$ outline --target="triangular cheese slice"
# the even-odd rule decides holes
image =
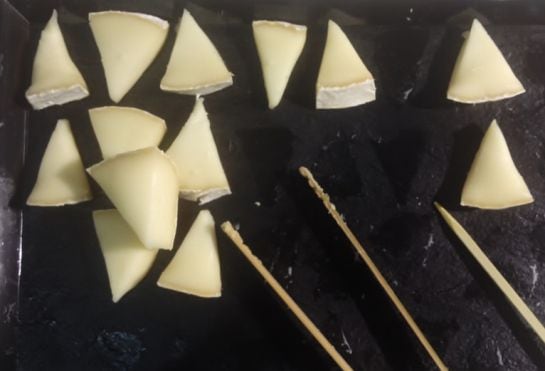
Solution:
[[[306,39],[306,34],[307,30],[306,26],[298,25],[285,22],[275,21],[259,20],[252,23],[254,38],[261,64],[263,77],[268,100],[269,108],[272,109],[276,107],[282,98],[293,69],[302,52]]]
[[[105,74],[109,95],[114,102],[118,103],[133,86],[156,57],[166,38],[169,27],[168,22],[150,15],[138,13],[115,11],[104,11],[106,12],[89,13],[90,26],[100,53]]]
[[[166,153],[176,165],[178,171],[180,186],[180,195],[184,198],[203,204],[231,193],[228,181],[224,172],[215,142],[210,127],[210,123],[202,98],[197,98],[193,111],[178,135]]]
[[[524,180],[518,171],[512,159],[505,139],[495,119],[485,134],[467,177],[461,196],[461,205],[470,206],[486,209],[502,209],[532,203],[534,200]]]
[[[201,210],[174,257],[161,275],[157,283],[161,287],[178,291],[202,297],[220,297],[222,285],[220,271],[220,265],[215,230],[215,225],[214,220],[211,214],[208,210]]]
[[[215,46],[197,23],[189,11],[184,10],[175,42],[166,72],[161,81],[161,90],[176,92],[180,94],[201,95],[212,93],[230,86],[233,82],[232,75],[226,66]]]
[[[178,181],[174,164],[170,160],[163,152],[153,146],[147,148],[121,154],[97,164],[87,169],[89,173],[101,187],[123,217],[134,231],[140,240],[147,248],[172,250],[176,228],[178,208]]]
[[[33,189],[27,200],[27,205],[36,206],[60,206],[68,204],[73,204],[92,199],[92,195],[83,164],[74,139],[68,120],[62,119],[58,121],[47,146],[41,162],[36,181]]]
[[[515,96],[525,92],[524,88],[513,72],[499,49],[479,21],[474,19],[470,32],[461,49],[454,68],[447,93],[447,98],[454,101],[465,103],[478,103],[490,101],[495,101]]]
[[[53,10],[52,16],[43,30],[38,45],[33,66],[31,85],[25,93],[27,99],[34,109],[42,109],[54,105],[61,105],[65,103],[86,98],[89,94],[87,86],[80,72],[72,60],[69,54],[58,23],[57,10]]]
[[[328,23],[328,29],[327,38],[320,69],[316,85],[316,108],[321,109],[334,109],[351,107],[374,101],[376,88],[373,77],[360,58],[358,54],[341,28],[334,22],[330,20]]]
[[[118,154],[147,147],[158,146],[164,135],[166,130],[166,125],[164,120],[146,111],[130,107],[108,106],[94,108],[89,110],[89,114],[92,126],[98,141],[104,159],[112,157]]]
[[[145,276],[151,267],[156,257],[158,250],[146,249],[116,209],[110,210],[101,210],[93,212],[93,218],[96,232],[105,262],[107,270],[113,302],[118,302],[126,293],[134,288]]]

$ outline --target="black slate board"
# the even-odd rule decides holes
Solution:
[[[357,370],[415,370],[434,369],[425,353],[295,170],[302,164],[310,167],[446,363],[454,370],[533,370],[545,368],[543,348],[439,220],[431,205],[436,198],[452,209],[541,320],[545,320],[544,296],[545,168],[542,164],[545,114],[545,11],[543,3],[514,1],[466,3],[443,1],[412,4],[342,1],[333,6],[346,13],[333,12],[377,79],[378,99],[374,103],[342,111],[315,111],[312,107],[313,87],[325,38],[325,24],[332,2],[247,1],[235,2],[203,1],[191,7],[195,16],[217,46],[235,77],[235,86],[207,97],[205,103],[211,118],[214,135],[234,193],[209,205],[218,223],[230,218],[266,265]],[[24,218],[16,345],[7,341],[3,352],[11,362],[15,353],[19,370],[332,370],[335,366],[298,324],[226,238],[218,231],[224,288],[222,299],[204,300],[161,289],[154,282],[173,254],[163,251],[147,279],[116,305],[111,303],[106,274],[91,222],[91,211],[111,204],[96,185],[92,202],[60,208],[29,208],[24,205],[46,144],[57,118],[69,118],[85,164],[90,166],[101,158],[85,111],[91,107],[110,104],[97,51],[85,19],[88,12],[110,8],[146,12],[176,22],[186,4],[174,1],[18,1],[14,3],[30,22],[30,42],[17,32],[25,48],[9,52],[2,63],[13,68],[11,89],[2,90],[2,101],[16,102],[2,108],[1,148],[0,167],[17,191],[9,203],[15,219],[22,209]],[[449,103],[443,97],[467,17],[452,18],[471,5],[490,24],[486,27],[527,89],[527,94],[508,100],[474,106]],[[482,134],[492,119],[498,119],[517,164],[537,200],[531,205],[497,212],[462,209],[456,205],[461,185]],[[92,93],[89,99],[37,112],[29,111],[23,97],[39,32],[55,6],[59,9],[61,27],[72,56],[86,78]],[[310,27],[307,43],[282,103],[275,111],[267,110],[250,24],[251,19],[264,16],[304,23]],[[156,61],[120,104],[143,108],[166,119],[169,129],[161,148],[168,146],[191,111],[193,98],[161,92],[158,87],[173,41],[173,31]],[[182,200],[177,246],[200,208]],[[17,283],[17,260],[2,260],[15,275],[9,276],[12,288]],[[13,238],[1,248],[17,257],[18,240]],[[25,141],[7,140],[3,129]],[[17,159],[27,155],[23,172]]]

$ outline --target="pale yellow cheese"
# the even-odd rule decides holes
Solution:
[[[166,71],[161,81],[161,89],[181,94],[200,95],[209,94],[227,87],[233,84],[232,74],[227,68],[217,49],[189,12],[185,9],[180,22],[176,39]]]
[[[73,204],[92,199],[91,190],[87,178],[84,167],[73,136],[68,120],[62,119],[58,121],[49,141],[42,159],[35,184],[33,189],[27,200],[27,204],[33,206],[60,206],[68,204]]]
[[[256,46],[261,64],[263,77],[268,100],[269,108],[272,109],[276,107],[281,100],[294,67],[301,54],[306,41],[306,36],[307,30],[306,26],[277,21],[259,20],[252,23],[254,37]]]
[[[518,171],[513,161],[505,139],[496,121],[493,120],[482,141],[469,172],[463,188],[461,199],[461,205],[470,206],[486,209],[501,209],[532,203],[534,200],[524,180]]]
[[[72,60],[67,49],[63,36],[58,23],[57,10],[53,10],[52,16],[43,30],[38,45],[33,64],[32,79],[31,85],[25,93],[27,99],[34,109],[42,109],[54,105],[61,105],[68,102],[83,99],[89,95],[88,88],[84,79],[77,67]]]
[[[103,161],[87,169],[89,173],[100,186],[117,209],[133,230],[143,244],[149,249],[172,249],[176,228],[178,209],[178,181],[174,164],[170,160],[164,153],[155,147],[150,147],[125,153]]]
[[[93,212],[93,218],[96,232],[105,262],[111,290],[113,302],[118,302],[124,295],[135,287],[146,275],[155,260],[158,250],[154,250],[145,248],[128,224],[114,208],[109,210],[99,210]]]
[[[93,108],[89,110],[89,114],[92,126],[100,147],[104,159],[112,157],[118,154],[147,147],[158,146],[162,139],[166,131],[166,125],[164,120],[146,111],[131,107],[109,106]]]
[[[157,283],[161,287],[178,291],[185,293],[208,298],[221,296],[222,282],[221,284],[220,264],[216,237],[214,220],[211,214],[208,210],[201,210],[198,215],[175,255],[162,273]]]
[[[184,198],[195,201],[197,200],[202,204],[231,193],[229,184],[221,163],[219,155],[210,127],[210,122],[204,106],[204,98],[197,98],[192,113],[176,138],[166,153],[176,165],[178,171],[180,186],[180,195]]]
[[[348,38],[339,26],[334,22],[330,20],[328,23],[328,30],[326,42],[316,86],[316,108],[321,109],[334,109],[351,107],[374,101],[376,90],[373,77],[361,59]]]
[[[168,22],[156,17],[145,14],[119,11],[106,11],[89,14],[89,23],[101,56],[110,98],[116,103],[120,101],[139,79],[158,54],[166,38],[169,27]]]
[[[447,93],[447,98],[454,101],[465,103],[478,103],[506,99],[524,93],[525,89],[515,75],[499,49],[479,21],[475,18],[468,37],[464,42],[457,59],[451,78]]]

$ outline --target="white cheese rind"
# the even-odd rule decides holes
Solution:
[[[57,123],[49,141],[42,159],[35,184],[32,191],[27,200],[27,205],[36,206],[60,206],[70,204],[74,204],[92,199],[91,191],[80,155],[69,124],[68,120],[61,119]]]
[[[108,197],[134,231],[142,243],[149,249],[172,249],[175,235],[178,211],[178,181],[175,166],[165,154],[154,146],[125,153],[103,161],[87,169],[88,172],[104,191]]]
[[[128,292],[134,288],[147,274],[155,260],[158,250],[153,250],[145,248],[128,224],[114,208],[109,210],[99,210],[93,212],[93,218],[95,229],[106,265],[112,296],[112,300],[115,304]]]
[[[501,209],[532,203],[534,200],[523,178],[514,164],[505,139],[496,121],[493,120],[482,141],[469,172],[464,185],[461,198],[461,205],[476,207],[483,209]]]
[[[27,90],[25,95],[30,104],[37,110],[56,105],[60,105],[87,97],[89,93],[85,80],[71,58],[68,51],[58,23],[58,18],[56,10],[53,10],[52,16],[43,30],[41,34],[33,64],[32,79],[31,85]]]
[[[262,20],[252,22],[253,33],[256,46],[261,64],[264,83],[267,95],[269,108],[273,109],[280,103],[293,69],[299,58],[305,45],[307,29],[306,26],[293,24],[286,22]]]
[[[167,35],[169,26],[168,22],[156,17],[140,13],[113,11],[89,13],[89,23],[101,57],[110,98],[116,103],[120,101],[139,79],[155,58],[163,45]]]
[[[220,266],[214,219],[208,210],[201,210],[198,215],[175,255],[162,273],[156,284],[161,287],[185,293],[207,298],[220,297],[222,285],[221,281]]]
[[[109,106],[92,108],[88,111],[93,129],[98,141],[104,159],[113,157],[118,154],[148,147],[158,146],[162,139],[165,133],[167,128],[164,120],[146,111],[131,107]]]
[[[451,78],[446,97],[451,100],[463,103],[479,103],[509,98],[524,93],[525,89],[515,75],[499,49],[479,21],[474,19],[469,35],[463,44],[457,59]]]
[[[223,89],[233,84],[232,74],[227,68],[217,49],[189,12],[184,10],[171,56],[165,73],[160,84],[161,90],[191,95],[206,95]]]
[[[320,69],[316,84],[316,108],[321,109],[339,109],[351,107],[374,101],[376,89],[373,77],[361,59],[346,35],[336,23],[330,20],[328,23],[328,32]]]
[[[179,179],[181,197],[203,204],[231,193],[229,184],[221,163],[219,155],[211,130],[210,125],[203,98],[197,98],[193,111],[166,153],[176,165]]]

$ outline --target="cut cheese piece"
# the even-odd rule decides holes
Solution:
[[[263,77],[268,99],[268,104],[270,109],[276,108],[282,98],[293,69],[302,52],[306,40],[307,26],[298,25],[285,22],[275,21],[259,20],[252,23],[254,38],[261,64]]]
[[[118,154],[147,147],[158,146],[166,131],[166,125],[164,120],[146,111],[130,107],[107,106],[90,109],[89,114],[92,126],[98,141],[102,154],[105,159],[113,157]]]
[[[25,93],[27,99],[34,109],[42,109],[54,105],[61,105],[68,102],[83,99],[89,95],[87,86],[80,72],[72,60],[68,51],[58,23],[58,18],[56,10],[53,10],[52,16],[43,30],[41,34],[33,64],[32,79],[31,85]]]
[[[458,222],[452,215],[439,204],[435,203],[436,207],[448,225],[465,246],[479,264],[492,279],[521,316],[539,337],[545,344],[545,328],[538,318],[534,314],[505,278],[468,233]]]
[[[89,173],[101,187],[123,217],[134,231],[140,240],[147,248],[172,250],[176,228],[178,208],[178,181],[174,164],[170,160],[163,152],[154,147],[149,147],[121,154],[101,162],[87,169]]]
[[[38,173],[36,182],[32,191],[27,200],[27,205],[36,206],[60,206],[68,204],[73,204],[92,199],[91,190],[87,178],[84,167],[73,136],[68,120],[62,119],[57,122],[57,124],[51,136],[42,159]]]
[[[109,210],[101,210],[93,212],[93,218],[96,232],[105,262],[107,270],[113,302],[118,302],[126,293],[134,288],[145,276],[151,267],[156,257],[158,250],[153,250],[145,248],[128,224],[121,216],[117,210],[113,209]]]
[[[202,98],[197,98],[193,111],[178,135],[166,153],[176,165],[178,171],[180,186],[180,195],[184,198],[203,204],[231,193],[228,181],[224,172],[215,142],[210,127],[210,123]]]
[[[469,35],[462,46],[456,62],[447,92],[447,98],[454,101],[465,103],[478,103],[490,101],[495,101],[515,96],[525,92],[524,88],[513,72],[502,54],[479,21],[474,19]]]
[[[189,11],[184,10],[171,56],[164,76],[161,81],[161,89],[181,94],[198,95],[205,95],[225,88],[233,84],[232,74],[227,68],[215,46],[197,23]]]
[[[463,188],[461,199],[461,205],[470,206],[486,209],[501,209],[532,203],[534,200],[524,180],[518,171],[512,159],[505,139],[496,121],[493,120],[482,141],[469,172]]]
[[[104,11],[106,12],[89,13],[90,26],[100,53],[105,74],[109,95],[114,102],[118,103],[134,85],[156,57],[166,38],[169,27],[168,22],[156,17],[145,14],[119,11]]]
[[[208,298],[221,296],[222,282],[221,284],[220,265],[215,230],[215,225],[214,220],[211,214],[208,210],[201,210],[198,215],[175,255],[161,275],[156,284],[161,287],[178,291],[185,293]]]
[[[351,107],[374,101],[376,88],[373,77],[362,61],[347,37],[340,27],[334,22],[330,20],[328,23],[328,29],[327,38],[320,69],[316,85],[316,108],[321,109],[334,109]]]

